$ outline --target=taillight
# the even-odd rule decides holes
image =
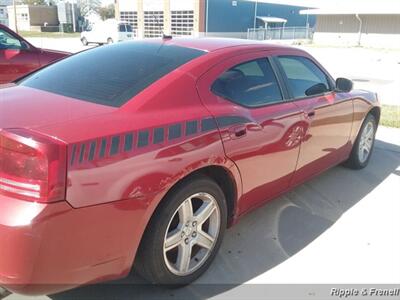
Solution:
[[[44,202],[51,202],[65,200],[66,182],[66,147],[65,143],[50,137],[24,129],[4,129],[0,131],[0,194],[2,194],[29,201]]]

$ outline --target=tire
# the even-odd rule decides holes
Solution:
[[[215,257],[220,247],[227,224],[227,208],[224,194],[220,187],[212,180],[204,176],[196,176],[180,183],[169,193],[156,210],[146,230],[139,248],[134,267],[138,274],[151,283],[176,287],[186,285],[194,281],[206,271]],[[188,200],[192,205],[192,211],[195,215],[190,218],[184,217],[188,215]],[[205,216],[212,210],[209,218],[202,224],[201,211]],[[191,248],[191,256],[185,255],[187,249]],[[171,241],[170,251],[164,247]],[[189,226],[185,226],[185,220],[188,220]],[[205,240],[204,232],[207,232],[208,236]],[[207,245],[208,249],[199,244]],[[197,219],[199,224],[194,225]],[[176,239],[168,237],[167,236],[177,237]],[[212,237],[215,238],[211,245]],[[183,259],[189,256],[189,260]]]
[[[367,166],[371,156],[373,149],[375,140],[375,136],[377,127],[377,122],[375,118],[372,114],[368,114],[363,123],[361,127],[356,140],[354,144],[350,155],[347,161],[344,162],[344,166],[353,169],[361,169]],[[365,136],[369,129],[370,127],[373,131],[371,135]],[[365,147],[369,147],[369,152],[367,153]],[[360,153],[363,151],[364,155]]]
[[[112,38],[108,38],[107,40],[107,44],[113,44],[114,43]]]
[[[88,44],[88,42],[86,38],[84,37],[80,39],[82,40],[81,41],[84,46],[87,46]]]

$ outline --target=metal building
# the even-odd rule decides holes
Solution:
[[[179,36],[190,35],[197,36],[202,35],[247,38],[249,30],[275,28],[287,28],[286,34],[293,27],[313,27],[316,18],[298,14],[305,7],[270,3],[263,0],[150,0],[116,0],[116,15],[119,20],[129,23],[136,29],[139,37],[154,37],[159,36],[163,33]]]

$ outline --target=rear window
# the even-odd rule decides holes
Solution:
[[[99,104],[117,107],[122,105],[144,89],[165,75],[182,65],[206,53],[204,51],[171,45],[155,43],[135,42],[126,42],[112,45],[99,47],[69,57],[36,72],[21,80],[18,84],[24,86]]]

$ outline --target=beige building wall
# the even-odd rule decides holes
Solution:
[[[32,26],[43,26],[45,22],[46,23],[50,26],[57,26],[59,25],[57,8],[56,6],[29,6],[29,10],[30,24]]]
[[[19,31],[29,31],[33,30],[36,31],[40,31],[40,27],[47,23],[48,26],[59,26],[58,15],[56,6],[40,6],[20,5],[16,5],[17,22],[17,26]],[[15,21],[15,15],[13,6],[9,6],[7,7],[9,18],[9,26],[12,30],[16,30]]]
[[[359,15],[362,21],[361,36],[359,34],[360,23],[355,15],[318,15],[316,25],[314,36],[314,42],[319,44],[342,45],[352,46],[357,45],[360,37],[360,45],[364,46],[385,48],[383,47],[396,48],[400,48],[400,15]]]

